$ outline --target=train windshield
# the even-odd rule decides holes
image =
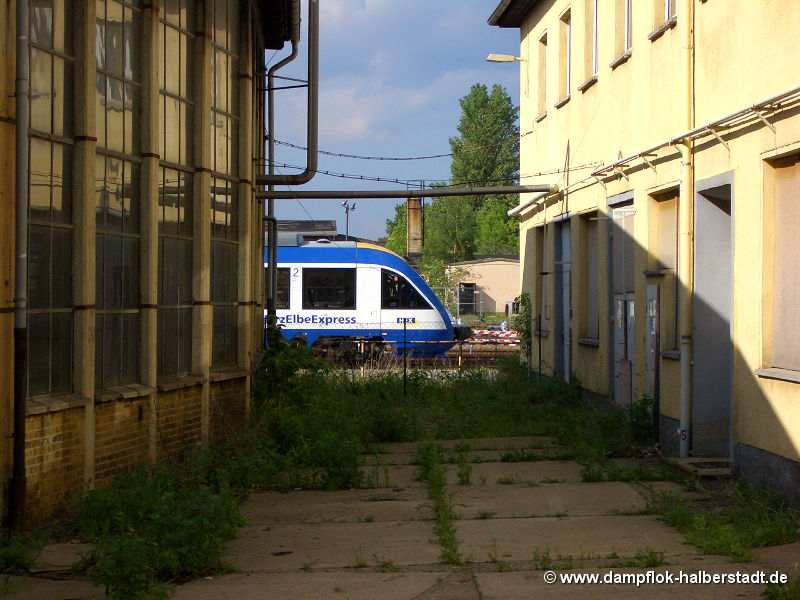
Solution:
[[[425,299],[406,279],[399,275],[386,269],[382,269],[381,302],[382,309],[432,309],[430,305]]]
[[[303,309],[356,309],[356,270],[352,268],[303,268]]]

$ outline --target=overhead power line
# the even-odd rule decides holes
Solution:
[[[436,181],[449,182],[449,185],[495,185],[512,183],[517,179],[521,180],[564,173],[564,168],[519,175],[517,178],[505,178],[492,180],[484,179],[454,181],[447,178],[426,178],[404,179],[336,172],[328,170],[318,169],[314,171],[316,174],[345,179],[391,183],[409,186],[420,187],[424,181]],[[588,169],[597,167],[600,163],[595,162],[568,168],[570,172]],[[292,169],[302,169],[306,167],[284,163],[272,163],[276,168],[280,167]]]

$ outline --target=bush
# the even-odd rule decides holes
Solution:
[[[170,590],[160,581],[187,578],[225,570],[221,559],[225,541],[233,538],[238,527],[244,524],[234,495],[223,487],[217,492],[188,472],[149,465],[144,465],[117,478],[110,487],[90,491],[79,509],[77,524],[79,531],[96,544],[94,554],[88,558],[85,565],[94,582],[105,585],[108,598],[166,598]]]

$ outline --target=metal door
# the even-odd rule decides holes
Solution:
[[[633,227],[635,210],[630,204],[620,207],[611,208],[611,268],[609,273],[613,296],[612,314],[614,359],[613,386],[615,403],[621,404],[633,402],[633,366],[635,362],[635,305],[634,282],[634,246]]]
[[[646,362],[646,395],[654,400],[658,398],[659,375],[660,329],[659,315],[660,305],[660,288],[658,284],[648,284],[646,304],[647,309],[646,316],[646,343],[647,347]]]
[[[568,382],[571,374],[571,323],[572,317],[571,294],[571,247],[570,222],[566,220],[557,224],[555,232],[554,254],[555,264],[555,329],[554,333],[555,373]]]

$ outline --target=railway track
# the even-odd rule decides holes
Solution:
[[[408,369],[447,370],[462,368],[496,368],[499,359],[516,355],[519,346],[509,344],[500,340],[492,341],[482,340],[478,342],[459,342],[448,351],[445,356],[435,357],[405,357],[405,364]],[[404,360],[402,356],[395,356],[391,349],[385,346],[379,349],[366,347],[361,351],[345,356],[323,356],[325,361],[335,366],[351,368],[362,368],[366,371],[380,371],[390,369],[403,369]]]

